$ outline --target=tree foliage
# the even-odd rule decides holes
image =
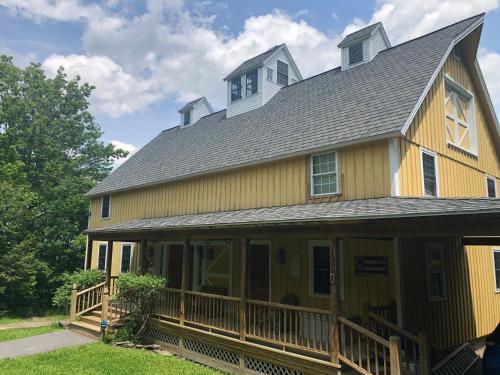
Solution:
[[[81,270],[70,273],[64,273],[62,276],[63,284],[55,291],[53,299],[53,305],[59,308],[63,312],[68,313],[70,308],[71,300],[71,293],[74,285],[76,285],[78,291],[83,290],[91,287],[104,281],[105,276],[103,272],[95,269],[90,270]]]
[[[39,65],[33,64],[23,69],[14,65],[10,57],[0,55],[0,310],[27,313],[50,306],[53,291],[65,280],[63,274],[81,268],[83,264],[85,237],[81,232],[87,227],[88,213],[88,201],[83,195],[110,172],[113,159],[126,156],[126,152],[103,143],[100,139],[102,131],[89,111],[89,98],[93,88],[79,79],[69,79],[61,67],[54,78],[47,78]]]

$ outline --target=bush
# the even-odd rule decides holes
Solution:
[[[54,294],[52,301],[54,306],[55,306],[64,312],[69,312],[71,301],[71,291],[73,287],[73,284],[76,284],[78,290],[82,290],[103,282],[105,277],[104,272],[94,269],[92,270],[84,270],[76,271],[71,274],[65,273],[63,276],[64,284],[58,288]]]
[[[167,280],[162,277],[151,275],[141,275],[133,273],[124,273],[119,276],[117,280],[117,286],[118,292],[114,299],[118,301],[123,300],[129,301],[131,305],[131,309],[127,326],[127,334],[137,337],[140,337],[146,325],[146,323],[160,295],[161,290],[167,285]]]

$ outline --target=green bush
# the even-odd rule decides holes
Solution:
[[[118,278],[116,283],[118,292],[114,297],[115,301],[126,300],[131,304],[131,310],[129,316],[129,322],[127,325],[127,335],[140,337],[146,325],[146,323],[160,295],[161,290],[167,285],[167,280],[162,277],[151,275],[141,275],[133,273],[123,273]]]
[[[105,277],[104,272],[94,269],[92,270],[84,270],[76,271],[71,274],[65,273],[63,276],[64,284],[58,288],[54,294],[52,301],[54,306],[55,306],[64,312],[68,312],[71,304],[71,291],[74,283],[76,284],[78,290],[82,290],[103,282]]]

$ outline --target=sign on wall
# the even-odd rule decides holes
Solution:
[[[388,257],[384,256],[355,256],[354,260],[355,264],[355,273],[359,275],[374,275],[378,274],[387,275],[388,271]]]

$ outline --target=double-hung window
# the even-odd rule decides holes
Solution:
[[[310,289],[310,295],[320,295],[329,296],[330,292],[330,246],[328,241],[311,241],[309,248],[310,253],[309,256]]]
[[[311,194],[314,196],[319,195],[334,194],[338,194],[338,184],[337,161],[337,152],[324,153],[326,154],[313,155],[311,158]]]
[[[101,210],[101,217],[102,219],[106,219],[109,218],[110,212],[110,195],[104,195],[103,197],[102,195]]]
[[[492,198],[496,198],[496,181],[494,177],[488,176],[487,175],[486,179],[487,197]]]
[[[438,197],[438,190],[437,167],[437,155],[427,150],[421,149],[421,160],[422,182],[422,190],[424,196],[431,196]]]
[[[242,98],[242,91],[241,76],[234,78],[231,81],[231,100],[232,102],[238,100]]]
[[[130,271],[131,259],[132,248],[131,244],[124,244],[122,245],[121,254],[121,263],[120,272],[125,273],[123,272],[128,272]]]
[[[453,81],[446,79],[445,82],[445,123],[446,139],[447,143],[456,147],[474,154],[477,153],[476,136],[474,122],[474,111],[472,95]]]
[[[249,96],[258,92],[258,71],[259,70],[255,69],[246,73],[246,96]]]
[[[287,87],[288,84],[288,64],[278,60],[277,63],[277,83]]]
[[[363,61],[363,42],[359,42],[349,47],[349,65],[350,65]]]
[[[190,124],[191,120],[191,110],[187,110],[189,111],[184,112],[184,121],[183,125],[186,126]]]
[[[495,282],[495,290],[500,293],[500,249],[496,249],[494,250],[493,251],[493,267]]]
[[[425,245],[426,260],[427,282],[429,301],[437,301],[446,299],[445,279],[443,257],[443,244],[439,242],[427,242]]]
[[[97,267],[97,269],[104,271],[106,269],[107,261],[107,245],[105,244],[100,244],[98,248]]]

